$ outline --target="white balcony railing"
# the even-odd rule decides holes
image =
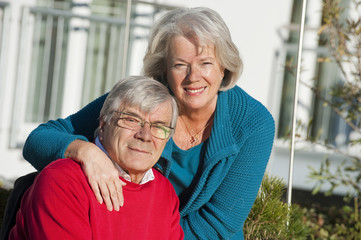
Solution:
[[[11,123],[10,144],[11,148],[21,147],[28,134],[40,123],[48,120],[66,116],[78,110],[87,103],[109,90],[115,82],[125,75],[141,74],[142,60],[147,43],[149,29],[157,15],[173,7],[137,1],[133,1],[130,8],[125,3],[118,10],[117,16],[96,15],[92,13],[91,6],[85,4],[73,7],[69,10],[63,10],[51,8],[24,6],[22,10],[18,52],[18,57],[16,61],[15,94]],[[2,69],[6,63],[1,62]],[[128,20],[125,16],[129,16]]]

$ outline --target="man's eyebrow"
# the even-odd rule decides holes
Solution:
[[[157,124],[167,126],[169,125],[165,122],[163,121],[154,121],[156,122],[152,122],[152,124]]]
[[[127,110],[121,112],[125,113],[124,114],[139,118],[142,118],[139,116],[140,115],[136,113],[131,111],[125,111]]]

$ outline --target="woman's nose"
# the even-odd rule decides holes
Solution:
[[[196,65],[194,65],[189,67],[188,78],[191,81],[196,81],[200,80],[201,76],[202,76],[200,68]]]

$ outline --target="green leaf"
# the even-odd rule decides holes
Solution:
[[[312,191],[312,194],[315,195],[320,191],[321,187],[321,185],[317,185]]]

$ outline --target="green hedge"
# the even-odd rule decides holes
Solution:
[[[286,188],[284,182],[279,178],[266,175],[264,177],[257,197],[249,215],[245,223],[244,230],[244,234],[245,240],[250,240],[285,239],[290,240],[306,239],[310,234],[310,229],[304,222],[302,208],[298,205],[293,203],[291,207],[286,203],[281,200]]]

